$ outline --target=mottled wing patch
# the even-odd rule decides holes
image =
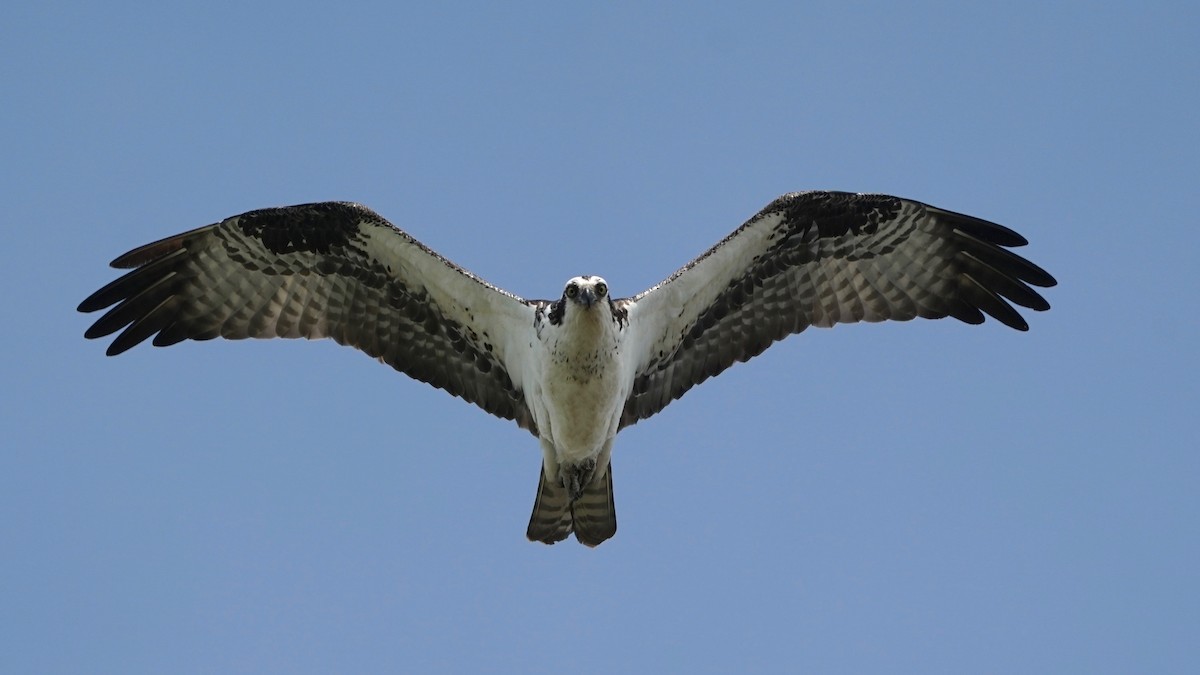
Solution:
[[[119,333],[107,350],[116,355],[151,337],[157,347],[189,340],[259,338],[329,338],[358,349],[419,380],[445,390],[536,433],[524,399],[484,328],[457,321],[431,297],[423,268],[471,279],[482,304],[527,305],[520,299],[484,283],[420,244],[366,207],[352,203],[330,202],[253,211],[135,249],[113,261],[114,267],[134,269],[95,292],[80,304],[79,311],[90,312],[112,307],[84,333],[89,339]]]
[[[982,323],[986,314],[1019,331],[1029,326],[1009,302],[1041,312],[1050,306],[1031,286],[1049,287],[1057,283],[1045,270],[1005,249],[1027,243],[1018,233],[997,224],[897,197],[833,192],[790,193],[774,201],[727,238],[659,285],[630,300],[653,306],[655,311],[680,312],[676,320],[667,324],[668,334],[650,342],[655,353],[647,355],[622,418],[622,428],[654,414],[692,387],[735,363],[755,357],[776,341],[812,326],[831,326],[837,323],[953,317],[968,323]],[[691,284],[697,275],[724,274],[724,280],[704,278],[693,285],[722,284],[710,303],[692,312],[653,305],[657,291],[673,283]],[[705,262],[721,253],[722,247],[746,246],[761,240],[758,250],[738,252],[748,263],[727,271]]]

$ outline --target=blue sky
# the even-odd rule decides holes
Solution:
[[[839,3],[456,3],[410,10],[400,3],[127,5],[27,3],[7,9],[0,29],[4,309],[9,334],[3,362],[4,449],[0,454],[0,671],[33,673],[370,672],[670,672],[1192,672],[1200,661],[1200,566],[1196,274],[1200,12],[1194,3],[883,4]],[[928,321],[807,331],[694,390],[659,416],[621,433],[613,456],[620,532],[597,550],[524,541],[541,455],[529,434],[335,344],[285,341],[189,343],[106,358],[74,306],[115,274],[105,264],[133,246],[257,207],[331,199],[363,201],[425,243],[492,282],[525,297],[555,296],[571,275],[601,273],[620,296],[656,283],[783,192],[816,188],[894,193],[997,221],[1029,237],[1025,253],[1060,279],[1029,331]]]

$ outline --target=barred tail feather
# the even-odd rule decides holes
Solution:
[[[571,512],[576,539],[581,543],[593,548],[613,536],[617,530],[612,480],[612,469],[611,464],[606,469],[603,479],[594,480],[583,493],[571,506]]]
[[[572,531],[572,520],[571,507],[568,490],[555,481],[548,480],[543,468],[540,474],[538,490],[532,514],[527,530],[527,538],[531,541],[539,541],[546,544],[554,544],[567,538]]]
[[[595,480],[585,489],[579,499],[572,504],[569,497],[569,491],[553,480],[548,480],[543,469],[540,476],[537,496],[527,531],[527,539],[552,545],[565,539],[573,532],[580,543],[593,547],[612,537],[616,531],[615,506],[613,496],[611,465],[608,465],[602,478]]]

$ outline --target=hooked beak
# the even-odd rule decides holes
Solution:
[[[580,291],[579,296],[579,300],[584,306],[589,308],[594,304],[596,297],[594,290],[589,288],[585,288]]]

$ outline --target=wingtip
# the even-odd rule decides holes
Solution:
[[[140,267],[167,254],[183,248],[184,237],[178,235],[142,246],[122,254],[110,262],[110,267],[118,269],[130,269]]]

